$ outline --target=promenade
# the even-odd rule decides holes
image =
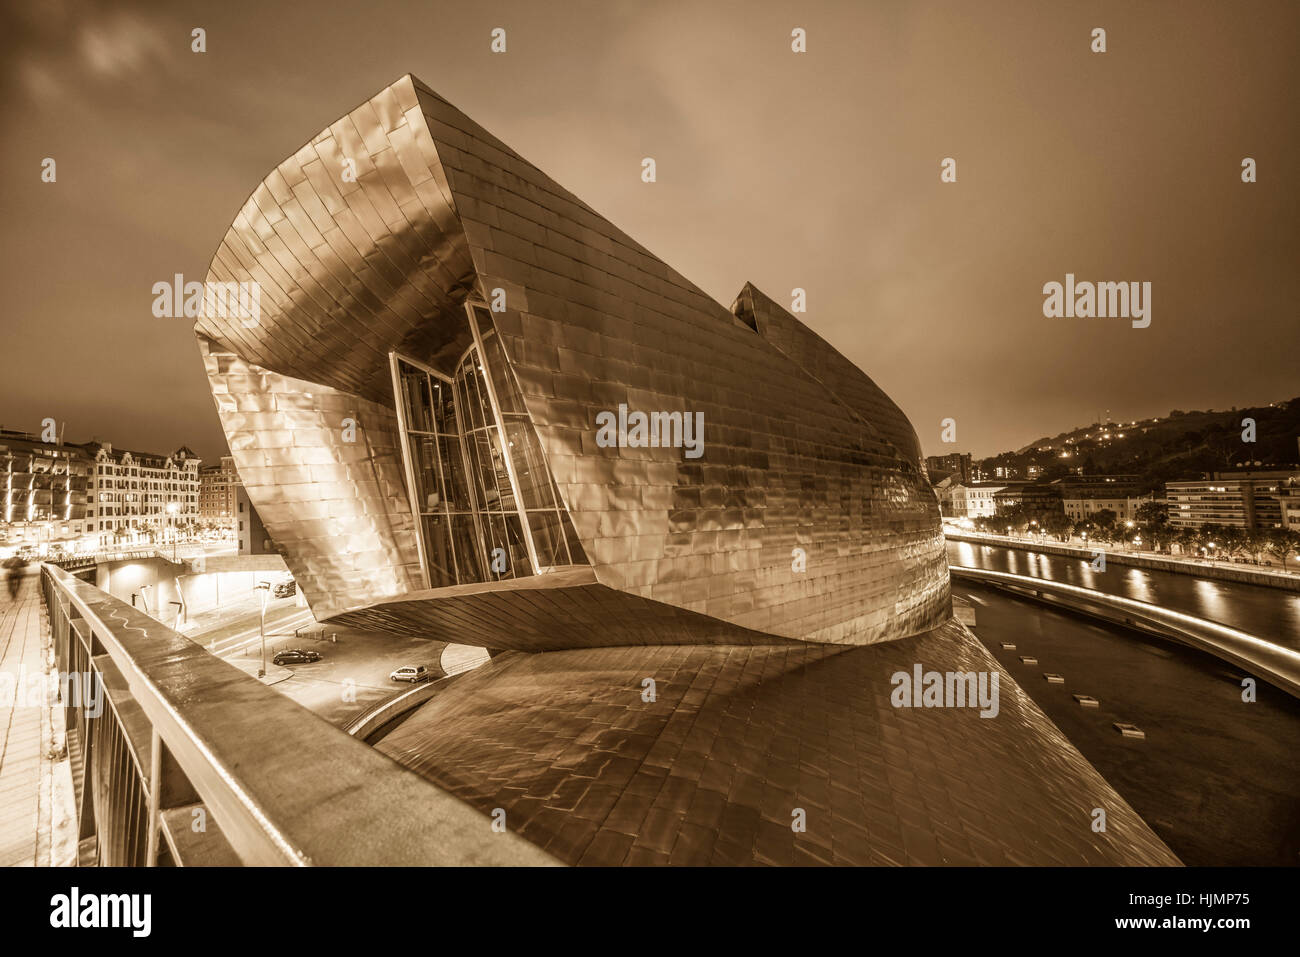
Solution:
[[[1293,560],[1286,571],[1276,568],[1236,563],[1223,559],[1212,561],[1189,557],[1131,549],[1111,543],[1069,541],[1065,543],[1046,538],[1013,537],[945,527],[944,534],[947,541],[962,541],[1091,560],[1099,550],[1105,552],[1107,562],[1176,573],[1223,581],[1259,585],[1300,593],[1300,567]]]
[[[40,702],[49,698],[31,692],[38,681],[48,682],[38,574],[30,573],[16,580],[0,579],[0,866],[41,866],[74,864],[76,848],[71,789],[71,775],[63,743],[62,716]],[[56,740],[60,748],[58,758],[51,757]]]

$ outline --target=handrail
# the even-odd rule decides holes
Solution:
[[[1029,576],[963,566],[949,566],[951,576],[993,585],[1023,596],[1053,604],[1059,604],[1109,621],[1145,629],[1182,642],[1250,671],[1296,697],[1300,697],[1300,653],[1267,640],[1225,625],[1135,599],[1105,593],[1080,586]]]
[[[199,796],[240,861],[255,865],[361,864],[445,864],[532,865],[556,863],[553,857],[512,832],[496,833],[483,814],[183,636],[118,599],[48,563],[41,568],[52,625],[57,614],[85,620],[75,629],[59,626],[55,634],[89,630],[91,667],[106,653],[170,759],[165,765],[181,772],[186,786]],[[143,782],[150,796],[151,829],[168,810],[154,799],[175,790],[164,782]]]

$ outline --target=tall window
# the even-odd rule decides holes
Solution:
[[[431,588],[540,574],[557,566],[587,563],[562,504],[486,307],[474,304],[466,308],[474,341],[447,375],[393,352],[391,357],[412,510],[418,515],[421,552]]]

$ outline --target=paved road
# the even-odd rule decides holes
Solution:
[[[951,564],[1046,578],[1152,603],[1225,624],[1300,651],[1300,593],[1243,583],[1206,580],[1192,575],[1110,564],[1105,572],[1094,571],[1088,560],[968,542],[948,541],[946,550]]]
[[[389,681],[390,672],[404,665],[425,665],[435,677],[441,675],[440,658],[448,643],[429,639],[407,639],[326,625],[324,633],[337,636],[337,642],[315,640],[307,637],[294,639],[294,629],[316,631],[320,628],[309,609],[299,608],[291,597],[268,605],[266,630],[268,661],[276,650],[294,646],[321,652],[321,662],[273,667],[274,688],[338,726],[345,725],[371,705],[410,687]],[[246,613],[217,627],[190,636],[213,652],[243,667],[260,656],[258,613]]]
[[[994,589],[954,582],[954,594],[972,600],[978,621],[973,631],[1073,743],[1186,864],[1300,864],[1300,719],[1300,701],[1261,682],[1255,704],[1241,701],[1240,672],[1208,655],[1011,597]],[[1146,740],[1124,739],[1112,726],[1115,721],[1131,722],[1146,732]],[[1086,710],[1073,700],[1073,692],[1099,698],[1100,708]],[[1047,684],[1043,672],[1063,674],[1063,685]],[[1035,667],[1020,663],[1020,655],[1037,656]],[[1015,643],[1016,650],[1003,650],[1001,642]]]

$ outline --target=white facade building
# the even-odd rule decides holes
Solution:
[[[84,447],[93,458],[88,484],[87,524],[102,547],[151,540],[160,544],[169,540],[178,531],[199,521],[199,468],[201,460],[191,451],[184,447],[167,456],[121,450],[116,452],[110,444],[90,443]]]

